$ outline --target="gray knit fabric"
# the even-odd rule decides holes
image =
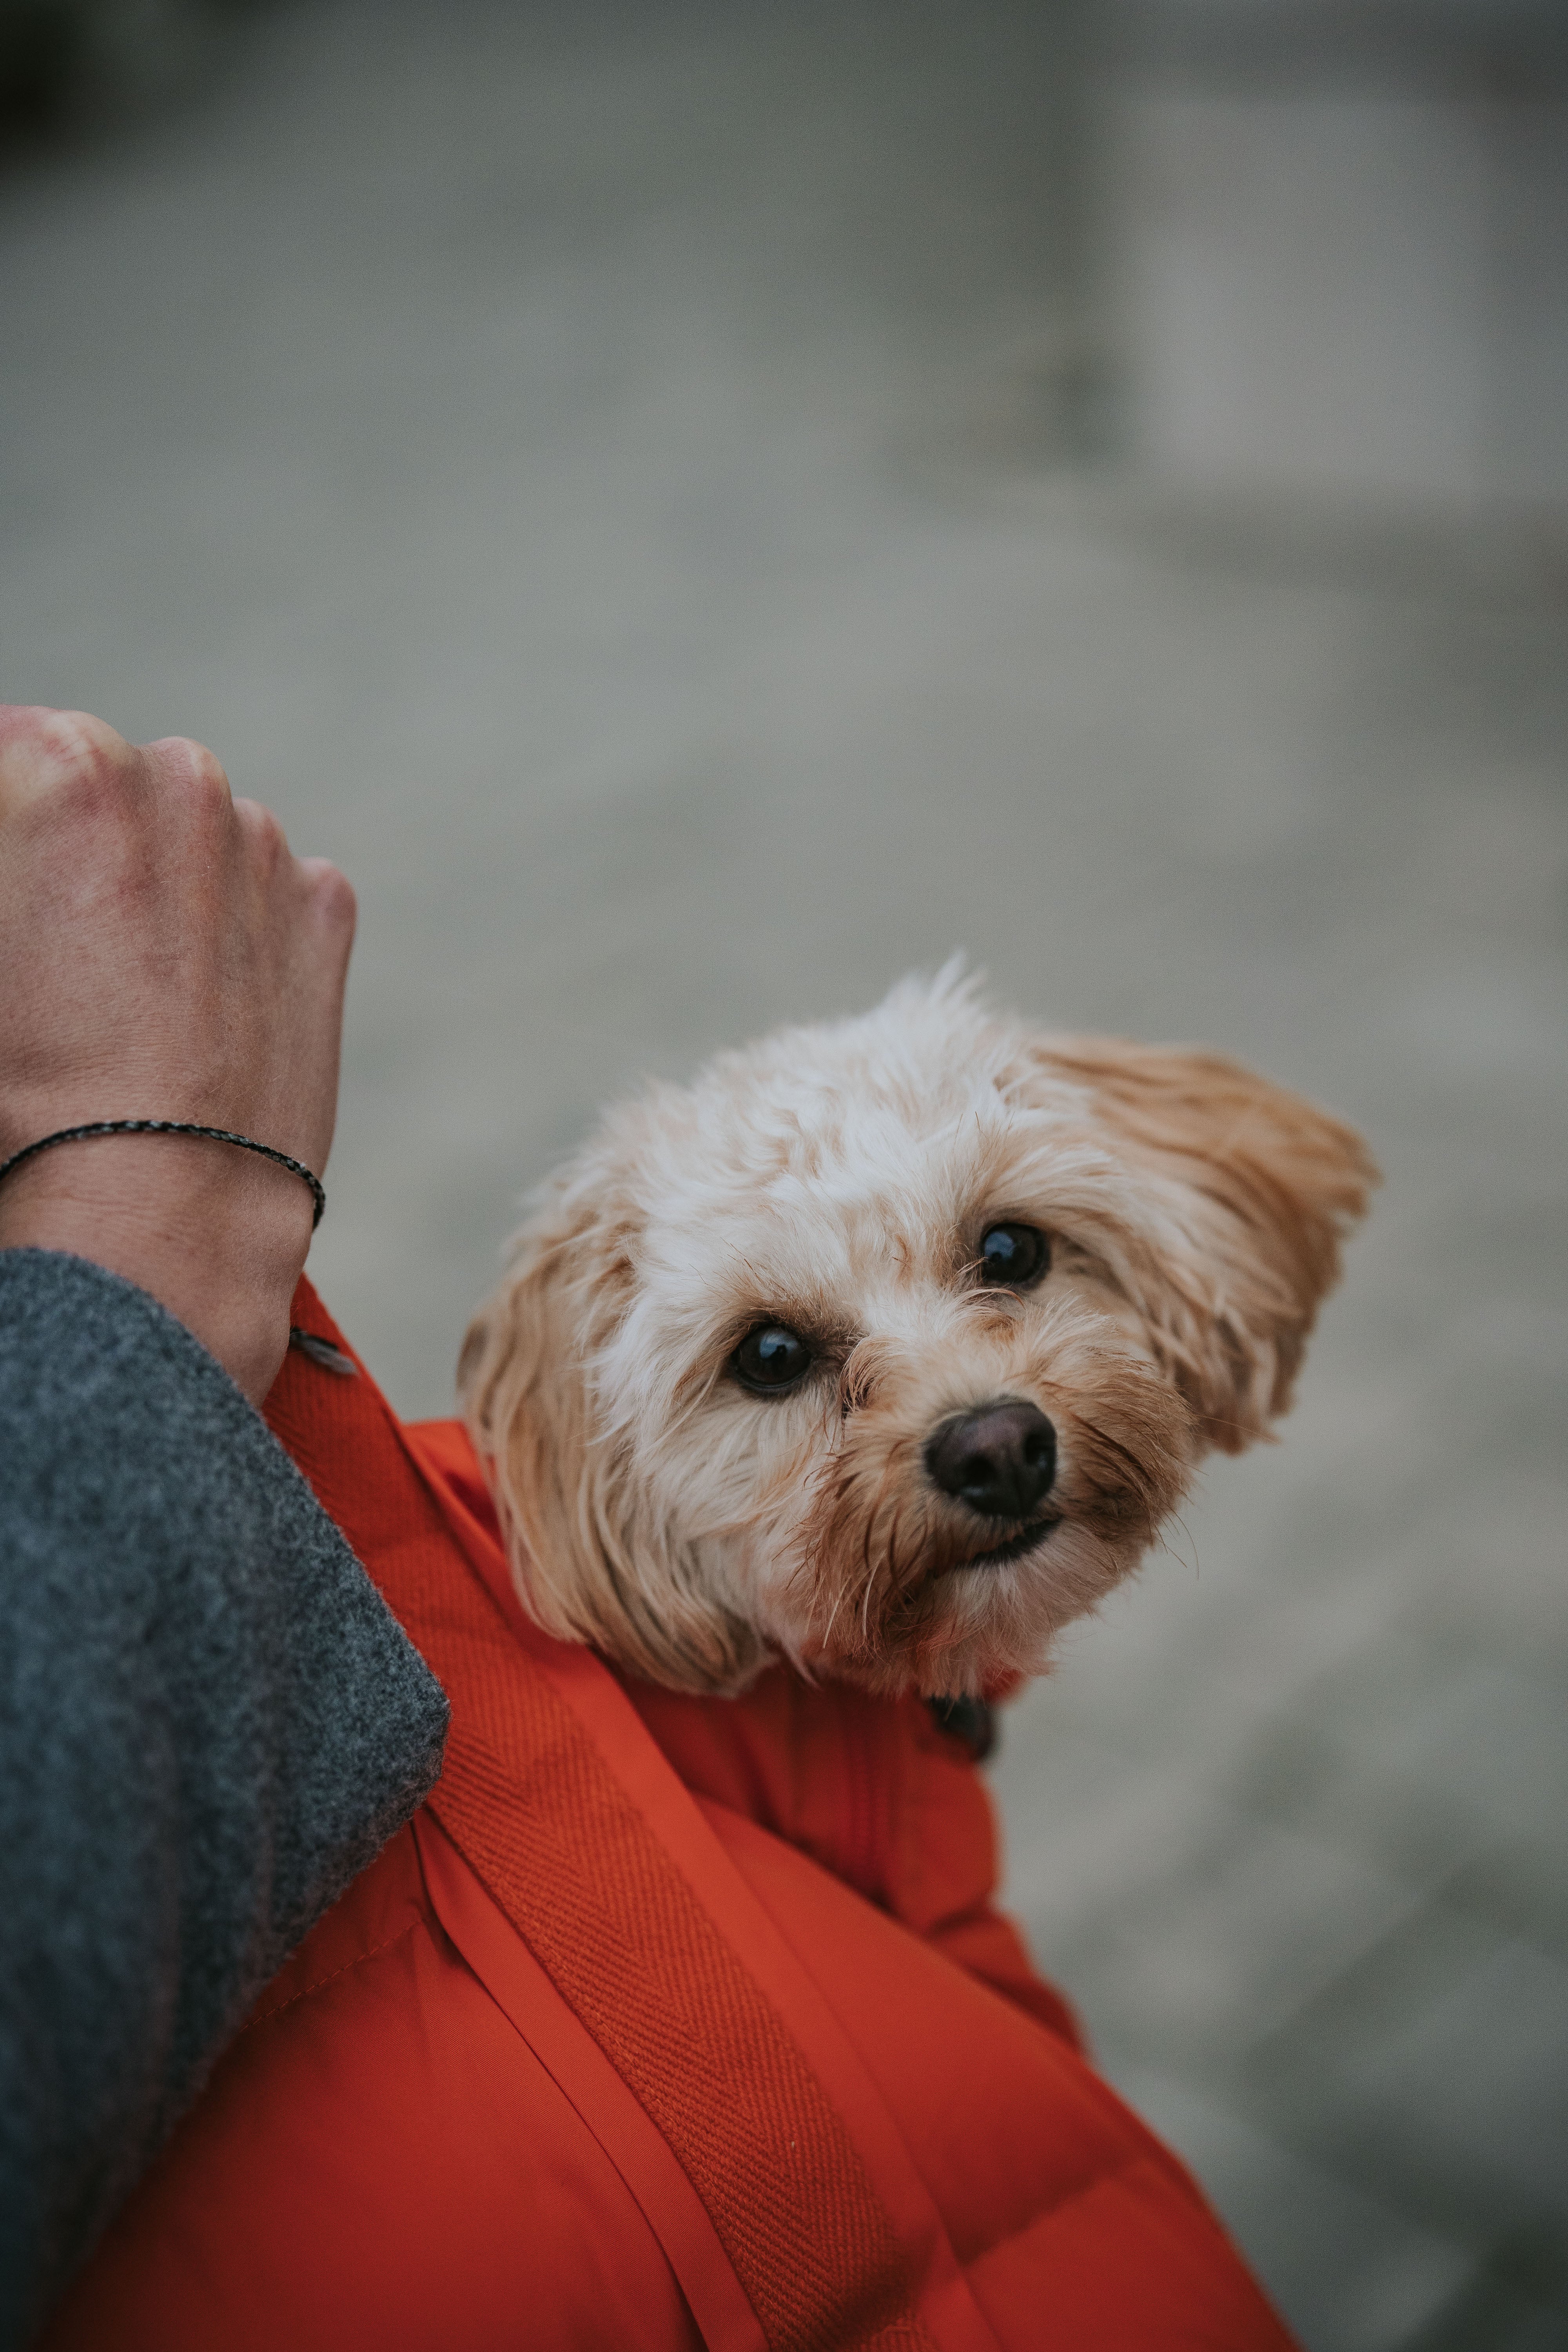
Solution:
[[[216,1360],[152,1298],[97,1266],[49,1252],[0,1252],[0,2347],[22,2344],[176,2118],[264,1983],[327,1906],[420,1801],[439,1770],[446,1699],[287,1456]]]

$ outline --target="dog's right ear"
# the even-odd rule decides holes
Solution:
[[[638,1675],[674,1688],[713,1692],[742,1687],[764,1660],[762,1640],[749,1622],[715,1602],[692,1574],[639,1473],[634,1429],[618,1421],[596,1385],[605,1352],[634,1302],[639,1218],[618,1178],[614,1155],[591,1150],[572,1166],[516,1239],[507,1276],[469,1328],[459,1356],[458,1381],[467,1425],[494,1495],[519,1597],[533,1620],[558,1639],[590,1645]]]

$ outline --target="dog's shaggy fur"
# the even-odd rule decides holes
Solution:
[[[1046,1665],[1055,1635],[1128,1574],[1176,1507],[1206,1451],[1241,1451],[1287,1407],[1306,1337],[1375,1173],[1356,1135],[1304,1101],[1206,1052],[1044,1034],[996,1015],[952,966],[931,983],[908,980],[864,1018],[783,1033],[711,1062],[690,1087],[660,1086],[608,1115],[594,1141],[553,1180],[515,1241],[508,1278],[468,1332],[460,1371],[468,1425],[491,1476],[525,1606],[553,1634],[588,1643],[635,1673],[685,1690],[737,1692],[775,1654],[887,1691],[976,1695]],[[1000,1400],[1038,1409],[1054,1429],[1056,1473],[1037,1516],[1005,1527],[936,1482],[932,1438]],[[756,1394],[736,1376],[737,1346],[766,1325],[785,1326],[810,1348],[811,1369],[787,1393]],[[986,1278],[981,1246],[1000,1222],[1048,1236],[1049,1271],[1028,1289]]]

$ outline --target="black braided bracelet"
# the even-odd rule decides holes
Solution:
[[[195,1123],[149,1118],[132,1118],[93,1122],[68,1128],[41,1138],[0,1163],[0,1181],[31,1158],[59,1144],[102,1136],[142,1133],[184,1135],[207,1139],[241,1148],[273,1161],[301,1179],[310,1189],[314,1200],[312,1232],[319,1225],[325,1208],[325,1192],[318,1177],[300,1161],[274,1148],[238,1133]]]

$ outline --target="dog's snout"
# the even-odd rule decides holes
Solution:
[[[1032,1403],[1004,1398],[947,1420],[934,1433],[924,1450],[927,1469],[935,1485],[984,1517],[1017,1521],[1030,1517],[1053,1484],[1056,1472],[1056,1434],[1052,1423]]]

